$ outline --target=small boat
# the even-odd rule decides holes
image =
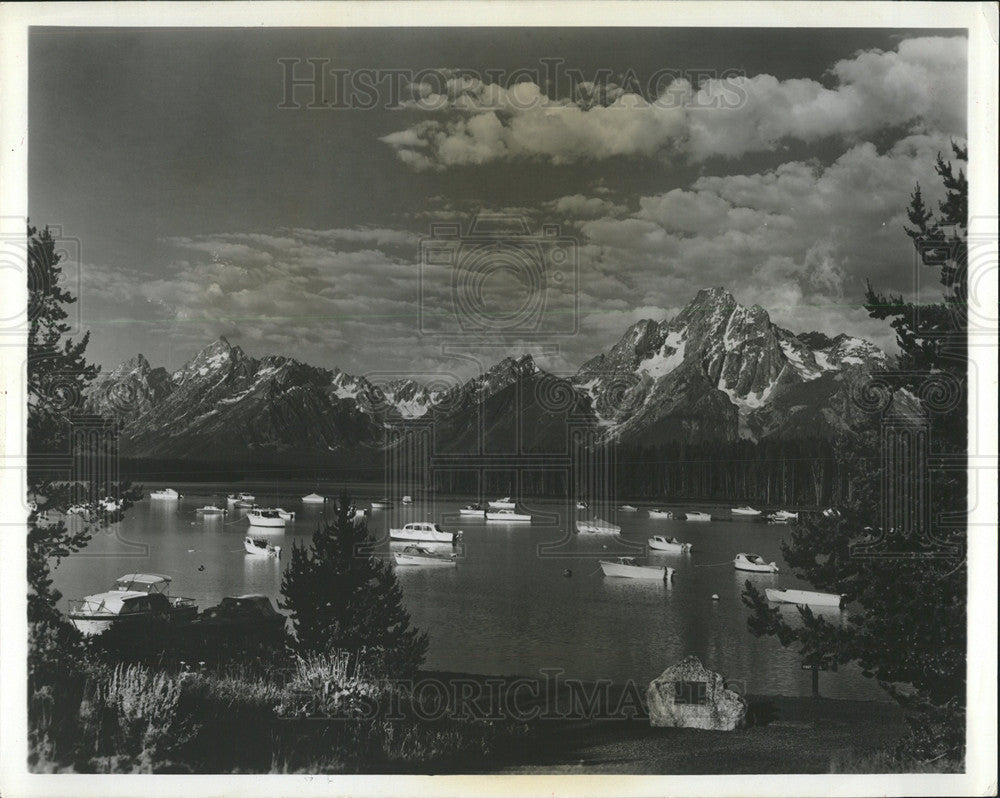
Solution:
[[[647,545],[651,550],[675,553],[686,553],[691,551],[693,547],[691,543],[677,541],[675,537],[666,538],[659,535],[651,536],[647,541]]]
[[[112,626],[124,623],[136,623],[156,616],[179,621],[192,620],[197,614],[197,607],[192,599],[169,596],[170,577],[154,574],[127,574],[117,579],[112,590],[87,596],[80,600],[69,600],[68,618],[81,633],[88,636],[99,634]]]
[[[196,510],[196,513],[204,515],[224,515],[228,513],[228,510],[212,505],[206,505]]]
[[[511,497],[507,496],[499,499],[488,502],[489,508],[499,510],[503,509],[510,510],[516,509],[516,502],[511,500]]]
[[[649,517],[655,519],[674,519],[674,514],[670,511],[664,510],[658,509],[650,509],[648,512]]]
[[[584,502],[580,501],[577,501],[575,506],[577,510],[584,510],[588,509],[588,505]]]
[[[616,534],[621,531],[621,527],[596,517],[589,521],[576,521],[576,530],[581,533],[610,534]]]
[[[280,507],[275,508],[275,510],[281,518],[287,521],[295,519],[295,511],[287,511]]]
[[[486,512],[486,521],[513,522],[530,522],[532,518],[531,514],[518,513],[511,509],[501,509],[497,510],[491,509]]]
[[[251,526],[273,528],[284,528],[286,523],[286,518],[281,516],[276,509],[253,507],[247,514],[247,518]]]
[[[796,512],[792,512],[784,510],[777,510],[768,517],[776,522],[793,522],[798,520],[799,514]]]
[[[436,553],[422,546],[407,546],[400,552],[393,552],[393,556],[397,566],[418,566],[453,565],[457,563],[457,556],[453,553]]]
[[[622,506],[618,509],[622,512],[628,512],[630,513],[638,511],[638,508],[632,505],[627,504]]]
[[[167,488],[150,492],[150,500],[177,500],[184,497],[176,491],[170,488]]]
[[[739,516],[757,516],[761,515],[761,511],[748,506],[741,506],[743,507],[731,508],[731,514]]]
[[[479,516],[484,517],[488,509],[477,503],[467,505],[459,510],[459,514],[465,516]]]
[[[273,545],[264,538],[246,536],[244,541],[245,545],[245,549],[248,554],[259,556],[273,557],[280,558],[281,547]]]
[[[302,497],[301,501],[305,504],[321,504],[326,502],[328,500],[326,498],[316,493],[311,493]]]
[[[738,553],[733,561],[735,569],[741,571],[768,573],[777,573],[779,569],[775,562],[766,563],[760,555],[750,553]]]
[[[455,543],[461,540],[462,532],[449,533],[442,529],[438,524],[430,522],[413,522],[405,524],[402,528],[390,528],[390,538],[394,540],[401,540],[422,542]]]
[[[390,501],[386,498],[381,499],[373,500],[371,503],[371,507],[374,511],[374,509],[388,509],[390,506]]]
[[[843,595],[801,590],[782,588],[783,589],[765,588],[766,598],[772,602],[802,605],[840,607],[843,602]]]
[[[698,512],[686,512],[684,515],[686,521],[701,522],[709,522],[712,520],[710,513]]]
[[[411,496],[407,495],[406,495],[402,497],[401,502],[404,504],[412,504],[413,500]]]
[[[831,507],[826,509],[822,512],[823,516],[830,518],[840,517],[840,512],[836,509]]]
[[[604,575],[608,577],[617,577],[666,581],[673,579],[674,569],[664,566],[641,565],[633,558],[622,557],[611,561],[600,560],[600,566]]]
[[[252,494],[242,492],[240,493],[232,493],[227,496],[227,503],[251,502],[249,503],[255,502],[255,496]]]
[[[114,590],[126,592],[143,592],[149,594],[158,594],[166,596],[170,605],[172,619],[186,620],[193,619],[197,613],[197,607],[193,598],[170,596],[171,577],[160,574],[138,573],[130,573],[119,577],[112,586]]]

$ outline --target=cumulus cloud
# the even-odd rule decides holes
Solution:
[[[883,129],[902,126],[914,133],[965,134],[966,39],[959,37],[928,37],[903,40],[894,51],[869,50],[838,62],[829,69],[829,86],[812,79],[778,79],[765,73],[741,79],[730,77],[707,80],[696,87],[680,78],[652,99],[614,86],[612,91],[586,91],[574,98],[550,98],[536,85],[527,81],[508,88],[475,80],[448,83],[440,94],[428,91],[406,108],[429,117],[381,138],[404,163],[420,171],[514,159],[543,159],[554,164],[628,156],[655,158],[683,157],[697,162],[716,156],[735,157],[751,152],[771,151],[790,140],[810,143],[833,135],[853,142]]]

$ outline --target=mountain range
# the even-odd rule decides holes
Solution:
[[[360,450],[376,451],[389,445],[391,429],[401,422],[427,423],[439,451],[504,453],[558,451],[565,446],[567,427],[586,428],[595,437],[617,436],[624,444],[696,443],[722,440],[829,437],[849,427],[858,412],[851,400],[852,384],[888,364],[886,353],[868,341],[844,334],[832,338],[817,332],[795,334],[774,324],[764,308],[741,306],[724,288],[703,289],[679,314],[666,321],[643,320],[632,325],[615,345],[584,363],[575,375],[553,375],[537,367],[530,355],[506,359],[461,385],[433,386],[406,379],[384,381],[316,367],[277,354],[255,359],[221,337],[172,374],[137,355],[95,381],[86,398],[91,411],[115,415],[122,420],[121,454],[137,458],[221,459],[278,461],[338,458]]]

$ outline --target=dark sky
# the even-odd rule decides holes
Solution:
[[[642,317],[667,318],[706,285],[724,285],[744,304],[761,304],[785,327],[861,334],[887,346],[891,338],[858,307],[864,277],[893,290],[911,291],[914,271],[901,216],[915,180],[934,190],[933,156],[953,139],[964,140],[965,45],[949,31],[753,29],[353,29],[106,30],[32,29],[29,64],[29,205],[33,223],[56,225],[80,247],[82,264],[70,276],[80,286],[82,324],[93,331],[92,355],[108,366],[138,352],[173,369],[221,333],[254,354],[279,353],[350,371],[431,372],[447,363],[448,322],[455,298],[447,268],[421,268],[419,242],[434,221],[468,222],[477,211],[525,217],[533,233],[552,222],[572,241],[570,272],[548,287],[543,319],[463,330],[460,343],[490,363],[502,354],[547,350],[553,370],[572,370]],[[387,79],[353,97],[376,107],[305,108],[310,92],[298,89],[299,108],[282,108],[285,58],[303,75],[313,57],[358,79],[359,70],[402,70],[417,86],[395,97]],[[501,309],[518,305],[529,279],[501,270],[485,279],[485,296]],[[582,102],[581,79],[606,84],[599,103]],[[648,84],[656,74],[686,82]],[[552,77],[551,59],[561,59],[558,80]],[[324,100],[338,96],[328,77]],[[730,83],[704,83],[713,73]],[[733,107],[711,107],[720,96]],[[402,96],[410,107],[388,107]]]

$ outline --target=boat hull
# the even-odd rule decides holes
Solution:
[[[281,546],[271,546],[261,547],[256,545],[249,539],[245,539],[244,545],[246,553],[258,557],[280,557]]]
[[[463,516],[482,517],[486,516],[487,511],[480,509],[475,509],[463,508],[459,510],[459,514]]]
[[[512,510],[516,508],[516,503],[508,501],[490,501],[488,503],[490,510],[496,510],[507,509]]]
[[[393,554],[396,565],[404,567],[416,566],[421,567],[448,566],[452,566],[456,564],[456,559],[451,557],[433,557],[412,555],[394,552]]]
[[[706,513],[690,513],[685,513],[685,520],[692,522],[711,522],[711,516]]]
[[[673,519],[674,517],[673,513],[669,511],[650,510],[648,513],[649,518],[656,519]]]
[[[286,524],[286,519],[281,517],[273,518],[266,518],[250,515],[247,516],[247,517],[251,526],[259,528],[284,528]]]
[[[486,513],[486,520],[496,522],[531,522],[532,518],[530,515],[513,513],[505,513],[489,512]]]
[[[652,539],[648,539],[647,544],[650,550],[668,553],[683,553],[690,552],[692,548],[692,544],[688,543],[666,543]]]
[[[620,533],[621,527],[613,524],[603,523],[583,522],[577,522],[576,528],[579,533],[590,534],[607,534],[614,535]]]
[[[452,544],[454,536],[450,533],[396,529],[390,529],[390,539],[395,540],[417,542],[428,542],[445,543]]]
[[[673,576],[673,569],[662,566],[637,566],[605,561],[600,561],[601,569],[606,577],[639,579],[659,581],[667,581]]]
[[[301,501],[305,504],[322,504],[327,500],[323,497],[313,497],[307,496],[303,497]]]
[[[750,509],[742,508],[732,508],[731,511],[732,515],[737,516],[755,517],[761,515],[762,511]]]
[[[803,605],[833,607],[840,607],[843,601],[842,596],[835,594],[830,594],[812,591],[789,589],[779,589],[767,588],[765,592],[767,598],[770,602]]]

